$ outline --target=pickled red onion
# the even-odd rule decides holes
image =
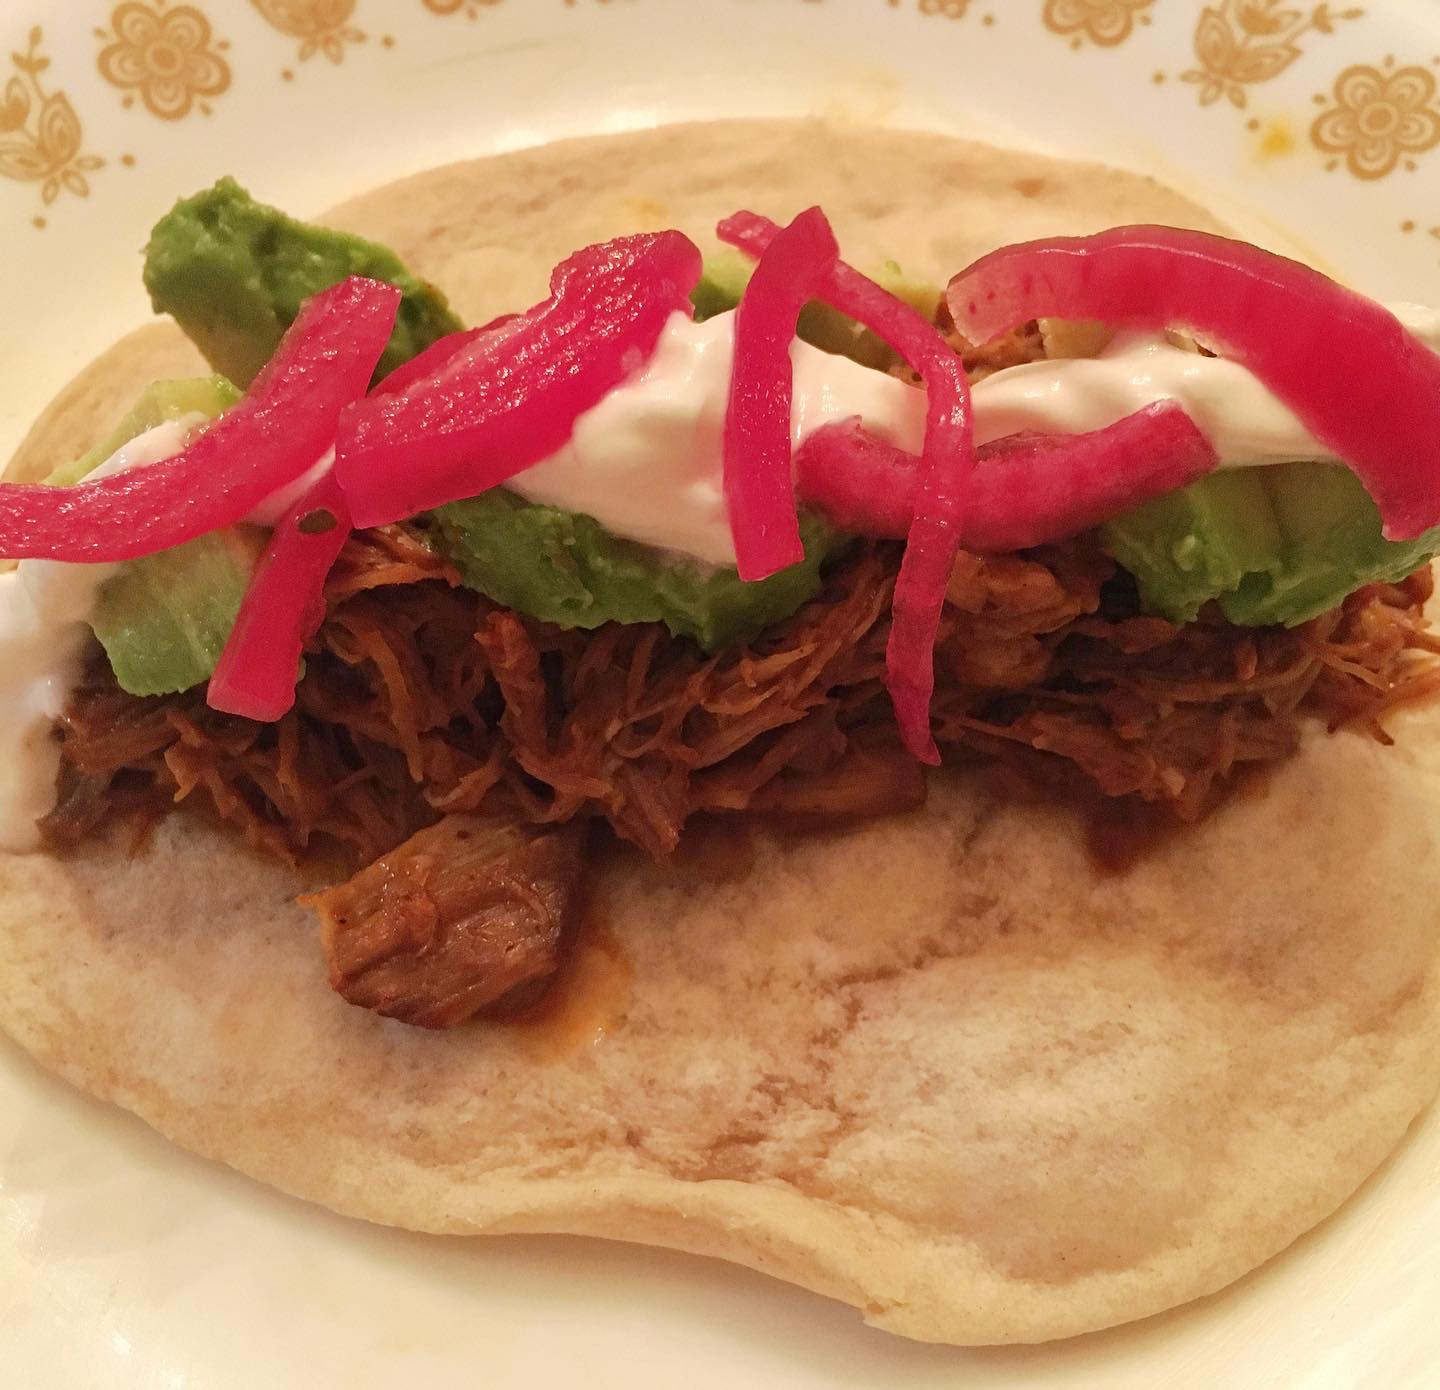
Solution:
[[[690,293],[700,277],[701,253],[681,232],[667,231],[622,238],[578,251],[553,271],[549,299],[462,347],[432,373],[391,394],[379,394],[354,405],[341,421],[334,468],[359,528],[396,522],[448,501],[478,495],[551,454],[569,439],[576,419],[648,359],[668,318],[677,311],[690,312]]]
[[[483,329],[466,329],[444,336],[416,355],[396,368],[373,387],[370,393],[372,397],[397,394],[433,374],[483,335]]]
[[[959,543],[967,490],[975,460],[969,385],[960,359],[930,322],[908,305],[838,260],[822,278],[817,295],[876,334],[921,374],[927,389],[927,415],[923,453],[906,548],[892,606],[892,627],[887,649],[887,683],[904,744],[919,759],[933,765],[940,760],[930,729],[929,706],[934,684],[934,650],[944,598]],[[761,255],[779,231],[773,221],[744,211],[719,223],[718,237],[752,255]]]
[[[1387,539],[1408,540],[1440,522],[1440,359],[1384,308],[1304,265],[1238,241],[1175,228],[1140,226],[1113,229],[1093,236],[1036,241],[997,250],[952,279],[946,295],[955,323],[968,335],[983,342],[1039,315],[1102,320],[1118,326],[1183,328],[1248,369],[1296,413],[1311,433],[1350,466],[1380,508]]]
[[[793,373],[790,351],[800,311],[813,296],[822,273],[838,258],[838,247],[828,221],[819,207],[811,207],[777,233],[758,262],[737,306],[733,362],[724,430],[724,490],[740,579],[756,582],[805,558],[796,512],[791,453]]]
[[[808,435],[795,454],[795,486],[799,500],[814,507],[843,532],[876,539],[905,539],[914,513],[914,495],[920,467],[920,457],[865,429],[860,416],[823,426]]]
[[[1211,444],[1180,406],[1172,402],[1158,402],[1097,431],[1075,435],[1011,435],[980,447],[962,528],[963,547],[979,553],[1003,553],[1065,539],[1145,502],[1190,484],[1212,470],[1219,461]],[[903,539],[908,530],[921,459],[864,431],[856,418],[820,429],[807,439],[796,457],[796,491],[844,531],[879,538]]]
[[[269,496],[304,473],[332,445],[342,408],[363,396],[390,335],[402,293],[395,286],[353,276],[308,300],[246,395],[177,455],[154,464],[61,488],[35,484],[0,484],[0,555],[16,558],[42,557],[77,562],[119,561],[164,550],[243,518]]]
[[[500,316],[480,328],[462,330],[444,336],[391,372],[370,391],[371,396],[391,395],[406,389],[416,382],[437,372],[461,351],[486,335],[504,326],[518,316],[512,314]]]
[[[207,690],[207,704],[212,708],[259,721],[276,722],[293,706],[295,687],[304,648],[324,620],[324,585],[353,528],[348,503],[332,471],[328,470],[298,500],[278,524],[250,584]],[[516,316],[506,315],[484,326],[447,335],[393,371],[370,394],[392,394],[433,373],[476,340],[510,322]],[[305,524],[316,517],[329,522],[318,527]]]
[[[277,526],[248,588],[236,620],[207,688],[207,703],[211,708],[260,721],[277,721],[292,707],[302,652],[325,618],[324,584],[352,528],[350,515],[343,492],[332,472],[322,476]],[[307,525],[307,518],[320,518],[321,526]]]

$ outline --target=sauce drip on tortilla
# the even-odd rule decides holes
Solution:
[[[532,1060],[547,1064],[562,1063],[602,1041],[606,1035],[622,1025],[633,991],[634,971],[608,921],[602,906],[593,903],[569,952],[544,994],[528,1009],[504,1020],[503,1028],[518,1040]]]

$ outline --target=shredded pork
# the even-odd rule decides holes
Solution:
[[[831,570],[823,594],[756,643],[709,658],[655,624],[566,632],[497,607],[463,588],[417,532],[394,527],[352,539],[328,589],[329,610],[291,715],[268,727],[207,710],[201,692],[149,700],[123,694],[98,656],[61,722],[61,801],[42,826],[53,844],[72,844],[121,811],[158,813],[176,802],[206,804],[259,847],[292,860],[337,844],[364,865],[449,813],[486,813],[540,826],[598,817],[657,858],[670,854],[692,815],[753,809],[816,818],[881,814],[917,805],[925,795],[922,775],[897,746],[882,675],[898,546],[861,545]],[[1209,613],[1182,628],[1139,614],[1129,579],[1085,539],[1020,555],[959,557],[937,651],[936,735],[951,758],[979,756],[1053,781],[1154,804],[1188,820],[1203,814],[1239,768],[1289,756],[1306,717],[1360,725],[1383,738],[1378,719],[1391,705],[1432,692],[1440,680],[1421,610],[1431,588],[1430,571],[1353,594],[1340,609],[1295,629],[1240,629]]]

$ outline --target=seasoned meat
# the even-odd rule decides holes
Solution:
[[[961,358],[972,384],[1000,370],[1045,359],[1047,355],[1046,335],[1040,322],[1033,320],[1020,326],[1008,334],[984,344],[973,343],[957,329],[947,303],[942,299],[935,309],[935,322],[950,345]],[[923,385],[920,373],[903,361],[891,368],[891,374],[911,384]]]
[[[887,746],[874,751],[856,743],[841,762],[819,771],[787,770],[768,783],[750,800],[749,808],[797,822],[834,824],[846,820],[862,820],[914,810],[924,804],[926,788],[924,767],[904,748]]]
[[[424,829],[344,883],[300,899],[319,914],[332,987],[349,1002],[409,1023],[440,1030],[461,1023],[525,987],[546,980],[555,971],[582,910],[585,821],[535,829],[501,818],[455,813]]]
[[[260,725],[207,710],[202,692],[145,701],[122,693],[100,656],[61,720],[61,802],[43,824],[52,844],[71,844],[120,811],[157,812],[181,800],[207,804],[264,850],[295,859],[325,840],[366,863],[446,813],[484,812],[544,826],[597,815],[656,858],[671,854],[692,814],[764,808],[816,818],[877,814],[912,805],[924,791],[917,769],[902,772],[883,676],[898,545],[860,545],[830,570],[822,595],[753,644],[710,657],[654,624],[566,632],[497,607],[465,589],[413,532],[398,527],[355,537],[330,583],[328,617],[308,658],[296,709],[277,725]],[[957,558],[936,653],[935,735],[948,759],[978,756],[1058,785],[1156,804],[1187,820],[1202,815],[1240,768],[1289,756],[1306,718],[1353,724],[1383,736],[1377,717],[1395,703],[1435,692],[1440,672],[1422,611],[1432,585],[1428,567],[1401,584],[1368,586],[1332,612],[1296,628],[1236,628],[1213,610],[1183,628],[1139,613],[1133,585],[1087,538],[1017,555]]]

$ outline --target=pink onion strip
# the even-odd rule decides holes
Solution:
[[[1212,470],[1219,460],[1211,444],[1178,403],[1160,401],[1101,429],[1077,435],[1014,434],[981,446],[962,529],[962,546],[977,553],[1005,553],[1062,540],[1107,521],[1144,502],[1187,486]],[[824,427],[808,437],[796,456],[796,487],[801,500],[814,506],[841,529],[863,536],[899,539],[907,535],[921,466],[920,458],[863,430],[858,418]]]
[[[153,464],[62,487],[39,484],[0,484],[0,557],[42,557],[77,562],[120,561],[170,548],[246,517],[266,499],[307,472],[332,445],[343,408],[363,396],[392,330],[402,293],[391,285],[353,276],[307,300],[271,358],[240,401],[222,414],[179,454]]]
[[[498,317],[482,327],[457,331],[440,338],[415,356],[396,368],[371,390],[370,397],[393,395],[408,389],[417,382],[436,374],[461,352],[482,338],[512,322],[518,315],[509,314]]]
[[[795,505],[791,450],[793,370],[790,352],[800,311],[814,294],[823,272],[837,261],[838,248],[828,221],[818,207],[811,207],[778,232],[760,258],[737,307],[732,368],[724,430],[723,477],[728,516],[741,580],[758,581],[805,558]]]
[[[1297,414],[1311,434],[1350,466],[1378,505],[1388,539],[1410,540],[1440,522],[1440,358],[1387,310],[1309,267],[1242,242],[1167,226],[1120,227],[1088,237],[1044,240],[1001,248],[952,279],[946,296],[957,325],[970,337],[985,342],[1038,315],[1101,320],[1118,326],[1185,329],[1253,373]]]
[[[887,683],[904,745],[921,761],[934,765],[940,760],[930,729],[929,708],[934,685],[934,651],[945,594],[959,545],[967,488],[976,463],[969,386],[961,361],[930,321],[877,284],[837,260],[822,279],[817,295],[882,338],[923,377],[927,391],[927,417],[921,468],[907,543],[894,595],[891,632],[887,648]],[[760,256],[779,231],[772,221],[744,211],[719,224],[720,239],[750,254]]]
[[[692,312],[689,296],[702,270],[699,249],[677,230],[617,239],[577,251],[553,270],[550,298],[503,323],[471,334],[468,341],[435,344],[432,373],[355,403],[341,418],[334,471],[348,499],[356,527],[367,528],[399,521],[444,503],[481,494],[555,452],[571,437],[576,419],[647,362],[672,314]]]
[[[259,721],[277,721],[293,706],[302,652],[325,618],[324,585],[352,528],[348,505],[333,472],[326,472],[295,505],[276,528],[250,584],[206,692],[209,707]]]

